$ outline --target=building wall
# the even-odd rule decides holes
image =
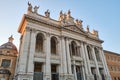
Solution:
[[[120,54],[108,51],[104,50],[105,55],[107,63],[108,69],[109,67],[110,74],[112,78],[112,80],[120,80]]]
[[[0,55],[0,69],[8,69],[11,73],[10,78],[9,76],[9,80],[13,80],[15,72],[16,62],[16,58],[18,57],[14,56],[4,55]],[[4,59],[11,60],[11,62],[10,67],[5,68],[1,66],[2,64],[2,60]]]

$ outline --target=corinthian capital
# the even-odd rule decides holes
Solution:
[[[26,27],[26,31],[31,31],[31,28],[30,27]]]

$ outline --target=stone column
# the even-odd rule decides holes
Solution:
[[[100,49],[101,59],[103,64],[104,70],[105,74],[104,72],[106,79],[107,80],[112,80],[109,72],[107,64],[103,50],[104,49]]]
[[[32,29],[32,32],[30,37],[29,48],[28,53],[29,51],[28,56],[28,60],[27,71],[27,75],[28,73],[31,77],[30,80],[33,80],[34,68],[34,60],[35,46],[35,42],[36,40],[35,37],[36,39],[35,34],[35,29]]]
[[[74,75],[74,80],[78,80],[77,79],[76,67],[75,61],[74,59],[73,63]]]
[[[62,47],[62,39],[61,36],[59,42],[58,47],[58,51],[60,58],[60,66],[59,70],[60,76],[60,80],[63,80],[63,60]]]
[[[87,65],[88,70],[88,74],[92,75],[91,70],[89,57],[88,56],[87,45],[84,43],[85,56],[86,58],[85,57],[88,67]]]
[[[86,73],[86,80],[93,80],[93,76],[91,70],[90,61],[88,55],[87,47],[86,43],[83,43],[82,45],[84,48],[84,53],[83,54],[85,57],[84,56],[85,60],[83,61],[87,61],[85,63],[85,70],[87,70]]]
[[[63,63],[64,69],[63,67],[64,74],[67,74],[67,67],[66,56],[66,52],[65,43],[65,39],[66,38],[62,37],[62,49],[63,59]]]
[[[66,46],[67,58],[66,56],[67,60],[67,64],[68,76],[69,79],[73,80],[73,78],[71,66],[71,59],[69,46],[69,40],[70,39],[66,38]]]
[[[21,77],[26,78],[26,76],[24,75],[22,75],[27,73],[27,65],[28,57],[28,53],[30,38],[31,28],[30,27],[26,27],[25,31],[22,38],[22,42],[20,48],[19,60],[18,64],[18,68],[17,72],[18,70],[17,75],[18,80],[21,80],[23,78]]]
[[[85,67],[82,61],[81,64],[81,68],[83,80],[86,80],[85,76],[86,78],[85,74],[86,75],[85,71]]]
[[[51,56],[50,49],[51,49],[50,44],[50,34],[48,32],[46,35],[45,46],[46,44],[45,48],[46,52],[45,50],[46,58],[46,71],[45,72],[46,80],[51,80],[51,59],[50,61]]]
[[[26,31],[23,36],[21,48],[20,52],[19,65],[19,72],[24,73],[26,73],[26,69],[27,59],[28,49],[30,37],[30,27],[26,27]]]
[[[93,46],[92,45],[92,49],[94,60],[96,67],[96,71],[97,79],[100,80],[101,80],[100,71],[99,73],[98,63],[96,58],[96,54]]]
[[[63,61],[62,59],[63,64],[63,68],[64,80],[66,80],[67,76],[67,65],[66,58],[66,54],[65,41],[65,37],[62,37],[62,47],[61,45],[62,49],[62,53]]]
[[[68,74],[72,75],[70,74],[72,74],[71,67],[71,60],[70,53],[69,49],[70,51],[69,46],[69,41],[67,37],[66,40],[66,44],[67,56],[67,61],[68,67],[67,65],[68,70]]]

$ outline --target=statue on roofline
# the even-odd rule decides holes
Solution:
[[[84,21],[76,19],[75,22],[76,26],[77,26],[82,29],[83,29],[82,26],[82,22]]]
[[[89,25],[87,25],[86,31],[89,32],[90,32],[89,29]]]
[[[45,15],[48,19],[50,16],[49,8],[46,12],[45,10]]]
[[[28,13],[31,12],[32,12],[32,6],[30,2],[28,2]]]
[[[62,21],[63,21],[63,14],[62,9],[59,14],[59,19],[57,20]]]
[[[36,15],[39,8],[39,6],[35,6],[34,9],[34,13],[36,13]]]

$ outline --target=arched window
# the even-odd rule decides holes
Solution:
[[[71,43],[71,51],[73,56],[77,56],[78,55],[77,50],[77,45],[73,40]]]
[[[101,61],[100,60],[99,52],[97,48],[94,48],[97,61]]]
[[[93,60],[92,53],[91,54],[91,49],[88,45],[87,48],[87,49],[89,60]]]
[[[57,54],[57,41],[56,37],[51,37],[51,53],[53,54]]]
[[[43,52],[43,42],[44,44],[43,38],[43,34],[39,33],[38,33],[36,37],[36,42],[35,51],[38,52]]]

